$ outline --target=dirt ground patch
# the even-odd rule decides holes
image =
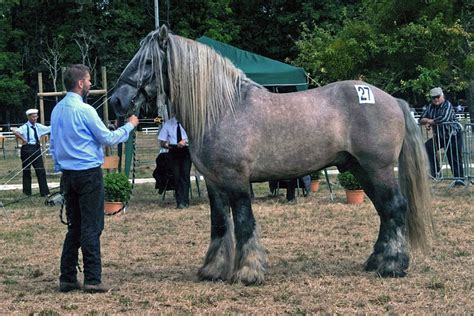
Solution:
[[[0,314],[102,314],[173,313],[262,314],[350,313],[469,314],[474,310],[473,295],[473,204],[474,190],[472,186],[462,189],[448,189],[446,184],[439,184],[434,189],[436,196],[433,207],[438,233],[430,255],[412,254],[408,277],[396,279],[385,279],[363,270],[363,264],[370,253],[377,235],[379,220],[370,201],[356,207],[344,204],[343,190],[337,190],[334,203],[329,198],[329,191],[323,190],[306,198],[299,197],[297,205],[285,205],[283,195],[276,197],[257,197],[252,207],[261,230],[261,240],[267,251],[269,263],[264,286],[247,286],[217,282],[199,282],[196,273],[201,264],[209,242],[209,209],[207,198],[194,198],[188,210],[176,210],[171,195],[163,202],[150,185],[139,185],[127,213],[106,218],[106,227],[102,236],[103,280],[114,288],[110,292],[103,294],[85,294],[78,291],[65,294],[58,292],[59,258],[66,227],[59,222],[58,209],[44,206],[38,197],[13,205],[7,209],[7,216],[0,208]]]

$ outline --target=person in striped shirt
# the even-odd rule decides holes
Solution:
[[[428,140],[425,144],[430,164],[431,177],[436,177],[440,171],[440,166],[437,160],[437,152],[440,148],[444,148],[455,180],[454,185],[465,185],[463,180],[464,176],[462,158],[462,132],[461,127],[455,115],[454,109],[451,103],[445,99],[444,93],[439,86],[430,90],[431,102],[421,116],[418,124],[427,126],[429,128],[433,127],[433,137]]]

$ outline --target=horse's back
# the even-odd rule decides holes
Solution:
[[[209,133],[209,150],[213,152],[212,160],[221,160],[235,165],[235,169],[244,170],[249,173],[251,179],[256,181],[304,174],[329,165],[337,164],[349,154],[362,162],[369,157],[374,160],[376,164],[387,165],[397,160],[404,134],[404,123],[403,114],[395,98],[375,87],[359,81],[344,81],[330,84],[323,87],[300,92],[281,94],[271,93],[261,88],[250,86],[235,113],[224,116],[214,130]],[[372,103],[362,103],[357,88],[369,89]]]
[[[395,137],[400,141],[404,136],[404,119],[403,112],[395,98],[378,88],[361,81],[339,81],[322,87],[300,92],[285,94],[275,94],[271,93],[267,96],[268,100],[260,101],[259,107],[263,107],[267,116],[267,124],[279,130],[279,135],[286,134],[290,137],[298,135],[309,135],[305,139],[316,138],[325,142],[330,142],[341,150],[346,150],[353,153],[365,146],[358,140],[368,141],[377,146],[382,146],[389,141],[393,141]]]

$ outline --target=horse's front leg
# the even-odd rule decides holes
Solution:
[[[229,198],[232,210],[235,229],[236,247],[236,252],[232,282],[241,282],[247,285],[254,284],[261,284],[264,280],[264,274],[266,267],[266,255],[264,250],[260,243],[257,233],[256,226],[256,222],[251,207],[251,200],[249,187],[235,188],[229,191]]]
[[[198,275],[201,280],[230,280],[232,272],[235,250],[233,236],[233,227],[230,215],[230,210],[228,197],[226,193],[210,182],[206,181],[207,188],[210,202],[211,214],[211,241],[205,259],[203,266],[198,270]]]

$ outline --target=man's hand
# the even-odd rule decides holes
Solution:
[[[178,142],[177,146],[178,148],[182,148],[186,146],[186,140],[180,140],[182,141]]]
[[[17,129],[11,129],[12,132],[16,137],[17,138],[23,143],[21,144],[26,144],[27,142],[27,140],[23,137],[24,136],[15,130]]]
[[[137,117],[138,116],[133,115],[128,118],[128,122],[132,124],[133,125],[135,126],[133,127],[137,127],[138,123],[139,125],[139,121]]]
[[[434,125],[434,120],[432,119],[427,118],[423,118],[419,120],[419,123],[422,125]]]

